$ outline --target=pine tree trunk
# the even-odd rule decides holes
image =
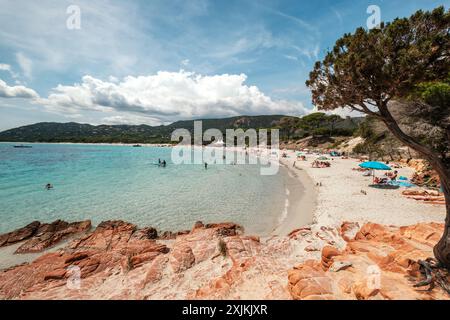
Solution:
[[[441,158],[440,155],[435,152],[404,133],[400,128],[397,123],[388,110],[386,104],[380,104],[379,108],[382,120],[395,137],[407,146],[414,150],[430,162],[434,170],[438,173],[443,191],[444,192],[446,211],[445,226],[443,235],[433,250],[435,257],[443,266],[450,270],[450,174],[449,159]]]
[[[449,184],[450,179],[450,175],[446,178],[446,182],[442,182],[442,185],[445,197],[446,203],[446,214],[445,227],[444,232],[442,237],[433,250],[436,259],[448,269],[450,269],[450,182]],[[441,181],[443,180],[441,176]]]

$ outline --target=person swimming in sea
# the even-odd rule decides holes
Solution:
[[[47,184],[46,184],[45,188],[47,189],[45,190],[49,190],[53,189],[53,185],[49,183]]]

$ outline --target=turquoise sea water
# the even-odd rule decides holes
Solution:
[[[0,234],[25,225],[34,220],[49,222],[59,218],[68,221],[91,219],[94,225],[104,220],[115,219],[125,220],[141,226],[153,226],[161,230],[178,230],[191,228],[195,221],[212,222],[232,221],[242,224],[247,231],[262,234],[268,234],[276,224],[283,211],[286,197],[283,173],[271,176],[261,176],[258,165],[210,165],[206,171],[202,165],[175,165],[170,162],[171,148],[143,147],[70,144],[28,144],[34,146],[28,149],[16,148],[10,143],[0,143]],[[169,163],[165,169],[155,165],[159,157]],[[48,183],[54,184],[54,190],[47,190],[43,187]]]

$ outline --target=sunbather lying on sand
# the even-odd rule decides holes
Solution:
[[[327,161],[321,161],[315,160],[314,162],[313,160],[312,167],[315,168],[323,168],[330,167],[331,165],[331,163]]]
[[[383,178],[375,177],[374,179],[374,183],[377,184],[387,184],[388,180],[388,178]]]
[[[385,176],[389,177],[392,181],[395,181],[398,175],[398,171],[395,170],[394,172],[389,172],[385,173]]]

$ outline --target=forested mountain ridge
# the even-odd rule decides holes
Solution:
[[[43,122],[16,128],[0,132],[0,141],[17,142],[69,142],[92,143],[170,143],[171,134],[175,129],[183,128],[193,132],[194,126],[194,120],[185,120],[166,125],[155,126],[143,125],[94,125],[71,122],[67,123]],[[240,128],[245,130],[251,128],[257,129],[266,128],[280,129],[280,139],[291,138],[290,132],[295,133],[300,131],[302,135],[313,134],[326,134],[330,133],[343,134],[351,134],[358,126],[360,122],[359,118],[335,118],[331,119],[326,116],[312,114],[302,118],[290,116],[276,115],[245,116],[217,119],[201,119],[203,131],[212,128],[218,129],[224,133],[226,129],[235,129]]]

